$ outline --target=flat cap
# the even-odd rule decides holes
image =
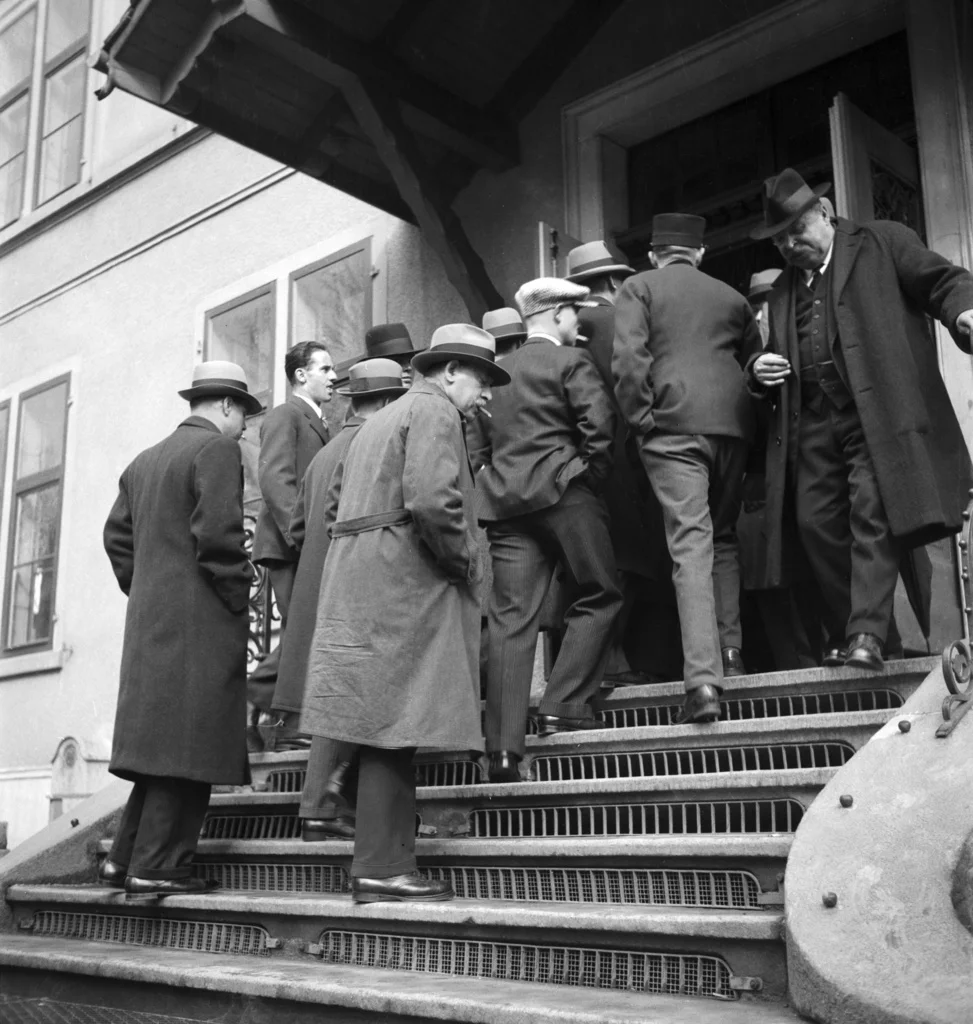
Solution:
[[[593,306],[597,304],[587,301],[589,288],[560,278],[539,278],[527,282],[520,287],[515,296],[515,300],[525,320],[544,311],[566,305],[578,307]]]

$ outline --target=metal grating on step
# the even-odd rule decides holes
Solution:
[[[298,793],[302,791],[305,783],[306,769],[286,769],[284,770],[274,770],[268,774],[268,791],[278,793]]]
[[[206,817],[200,836],[201,839],[220,840],[270,840],[298,838],[301,834],[301,819],[295,814],[239,814],[229,815],[211,814]]]
[[[696,955],[631,952],[622,950],[548,946],[376,934],[345,931],[327,931],[322,934],[323,958],[327,963],[466,977],[477,977],[552,985],[623,990],[646,993],[735,999],[729,966],[718,957]]]
[[[692,775],[716,773],[838,767],[846,763],[855,753],[854,747],[844,742],[829,742],[683,749],[637,752],[548,755],[535,757],[532,762],[532,776],[537,781],[562,781]]]
[[[45,998],[6,998],[0,994],[0,1020],[5,1024],[199,1024],[198,1019],[141,1011],[58,1001]]]
[[[779,695],[763,697],[723,699],[723,720],[743,720],[879,710],[892,710],[902,706],[904,698],[894,690],[881,689],[803,694]],[[660,727],[672,725],[680,704],[612,708],[604,708],[597,713],[608,728]]]
[[[75,912],[41,911],[34,915],[31,931],[35,935],[56,936],[98,942],[115,942],[128,944],[165,947],[199,952],[256,955],[267,955],[269,934],[263,927],[249,925]]]
[[[731,870],[559,868],[435,866],[422,869],[424,875],[450,882],[458,897],[472,899],[670,906],[718,909],[761,909],[758,899],[760,888],[757,878],[747,871]]]
[[[416,780],[417,786],[466,786],[479,784],[482,780],[479,763],[469,760],[419,763],[415,765]]]
[[[474,809],[470,815],[471,836],[479,838],[548,837],[582,837],[669,834],[721,834],[794,833],[804,813],[802,804],[792,799],[773,800],[754,800],[637,804],[598,805]]]
[[[344,893],[349,891],[347,874],[342,867],[335,865],[272,863],[233,863],[203,862],[194,864],[194,872],[197,876],[215,880],[222,890],[300,893]]]

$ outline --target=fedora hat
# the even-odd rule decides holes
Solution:
[[[627,277],[634,274],[635,270],[614,257],[603,240],[597,240],[574,247],[568,254],[566,280],[578,283],[595,276],[614,274]]]
[[[244,370],[237,364],[228,361],[214,360],[200,363],[193,369],[192,386],[177,393],[189,402],[197,398],[223,396],[232,398],[243,404],[247,415],[254,415],[263,411],[263,406],[257,398],[250,394]]]
[[[593,307],[596,303],[586,301],[589,294],[588,287],[559,278],[539,278],[527,282],[520,287],[515,296],[515,300],[525,320],[542,312],[562,306]]]
[[[492,335],[496,341],[515,340],[521,340],[527,337],[527,331],[520,313],[511,307],[505,307],[488,311],[483,315],[482,328]]]
[[[450,324],[438,328],[432,335],[429,348],[416,354],[410,362],[416,371],[424,374],[433,366],[456,359],[462,363],[474,366],[488,373],[494,386],[504,385],[510,382],[510,375],[496,363],[495,339],[489,332],[469,324]]]
[[[390,395],[399,396],[409,390],[402,382],[402,368],[394,360],[383,358],[375,358],[361,361],[350,367],[348,373],[349,378],[347,386],[338,389],[338,394],[351,398],[374,397]]]
[[[786,168],[777,175],[766,179],[763,184],[763,214],[764,222],[751,230],[750,237],[755,240],[761,240],[769,238],[784,230],[792,224],[831,188],[831,182],[826,182],[811,189],[798,172],[791,168]]]
[[[748,300],[752,301],[768,293],[772,290],[777,279],[782,272],[778,267],[757,272],[751,275],[748,293]]]
[[[337,365],[335,371],[337,375],[347,377],[347,372],[353,365],[367,359],[411,356],[415,354],[416,350],[408,330],[402,322],[375,325],[366,331],[364,352]]]
[[[652,247],[673,245],[691,248],[698,248],[702,246],[706,227],[706,219],[700,216],[682,213],[661,213],[652,217],[652,231],[650,243]]]

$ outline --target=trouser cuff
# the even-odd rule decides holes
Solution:
[[[414,873],[417,869],[416,857],[412,856],[393,864],[381,865],[365,864],[353,861],[351,869],[351,878],[387,878],[399,875]]]
[[[538,705],[538,714],[579,719],[594,719],[594,714],[590,705],[586,703],[577,703],[567,704],[542,701]]]
[[[192,874],[192,869],[188,867],[165,869],[154,869],[148,868],[140,869],[136,864],[130,864],[128,870],[128,875],[148,880],[169,880],[189,878]]]

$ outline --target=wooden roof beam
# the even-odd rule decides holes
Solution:
[[[408,127],[473,160],[478,165],[502,172],[519,163],[519,146],[516,128],[499,112],[486,113],[416,73],[389,50],[359,41],[293,0],[244,0],[245,13],[232,20],[233,29],[319,78],[343,89],[351,81],[369,82],[370,87],[396,97],[403,105],[402,119]]]
[[[472,245],[420,152],[413,135],[404,122],[396,99],[387,92],[362,79],[354,78],[345,81],[344,96],[363,131],[370,140],[389,171],[402,197],[409,206],[424,237],[443,262],[448,278],[463,299],[474,322],[479,323],[484,312],[503,305],[503,300],[490,279],[482,260]]]

